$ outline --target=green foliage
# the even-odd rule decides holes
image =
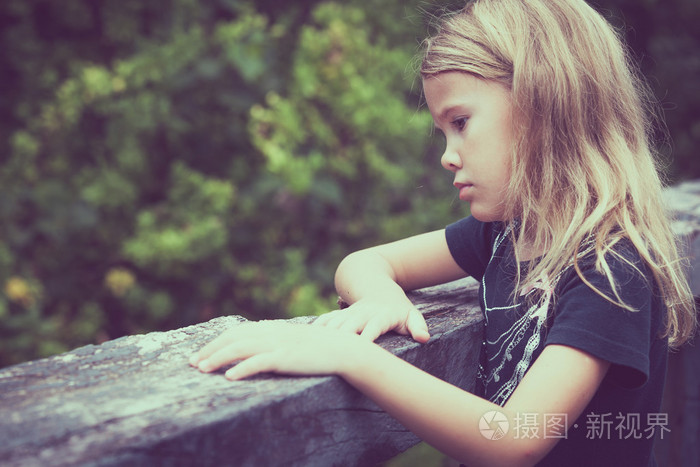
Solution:
[[[167,0],[43,1],[8,0],[0,4],[0,66],[3,89],[0,106],[0,367],[127,334],[179,327],[223,314],[241,314],[253,319],[321,313],[335,306],[332,278],[335,267],[346,253],[366,246],[441,227],[465,213],[451,191],[450,176],[439,168],[440,142],[430,137],[430,117],[420,103],[420,85],[412,69],[418,43],[428,29],[423,14],[457,2],[354,0],[343,2],[308,0],[282,3],[263,0]],[[700,141],[697,82],[697,33],[674,27],[664,2],[644,2],[632,8],[623,0],[605,2],[634,26],[658,15],[660,27],[637,40],[637,52],[655,56],[656,65],[644,62],[662,97],[679,75],[689,77],[673,89],[675,109],[667,112],[683,173],[700,174],[693,151]],[[699,13],[692,2],[674,1],[686,24]]]
[[[164,277],[180,276],[187,280],[189,276],[189,265],[217,256],[226,246],[228,233],[225,224],[225,217],[232,207],[234,189],[230,182],[209,178],[187,168],[180,162],[174,162],[171,167],[170,184],[165,200],[152,208],[139,210],[135,220],[135,231],[132,237],[125,239],[123,246],[123,257],[140,269],[151,270]]]
[[[414,77],[406,72],[413,46],[390,44],[373,30],[361,6],[311,2],[275,17],[253,2],[216,2],[206,7],[187,0],[94,3],[72,0],[61,3],[9,1],[3,5],[0,16],[8,25],[2,40],[8,53],[3,66],[13,70],[15,94],[1,103],[13,123],[2,128],[9,144],[1,149],[0,254],[4,292],[0,301],[1,365],[43,356],[82,344],[133,333],[180,326],[221,314],[238,313],[254,319],[319,313],[334,307],[332,277],[335,264],[351,249],[443,225],[451,208],[424,209],[449,190],[434,176],[437,160],[423,164],[429,151],[429,117],[418,108]],[[420,217],[408,215],[415,207],[426,210]],[[413,187],[421,184],[421,196],[413,196]]]

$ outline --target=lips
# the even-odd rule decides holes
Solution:
[[[457,182],[455,181],[453,185],[459,190],[459,196],[460,200],[464,201],[468,201],[470,198],[470,194],[472,190],[474,185],[470,183]]]

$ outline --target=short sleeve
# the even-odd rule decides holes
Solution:
[[[645,383],[649,377],[650,368],[649,353],[658,323],[658,316],[663,305],[656,295],[652,281],[639,261],[635,261],[636,268],[622,260],[608,256],[607,260],[623,303],[631,306],[636,311],[630,311],[604,298],[590,287],[573,270],[566,282],[557,286],[558,292],[551,326],[544,344],[560,344],[577,348],[611,363],[610,376],[615,383],[629,389],[637,388]],[[582,267],[583,276],[608,297],[614,297],[610,284],[604,274],[597,271],[590,260],[590,265]]]
[[[482,222],[470,216],[447,226],[445,231],[447,243],[451,254],[456,263],[468,274],[478,280],[482,278],[491,256],[492,245],[497,234],[497,228],[499,224]]]

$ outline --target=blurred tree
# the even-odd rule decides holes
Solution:
[[[454,9],[462,2],[375,0],[273,2],[269,0],[149,0],[6,0],[0,4],[0,353],[0,366],[127,334],[178,327],[222,314],[241,314],[254,319],[317,313],[333,306],[332,273],[342,256],[357,248],[440,227],[465,213],[453,200],[449,176],[438,167],[441,142],[430,137],[430,118],[420,104],[420,86],[412,69],[419,42],[428,30],[427,17],[443,8]],[[679,174],[696,177],[700,171],[693,149],[700,140],[698,34],[693,27],[700,13],[694,0],[652,1],[598,0],[599,7],[612,18],[623,18],[629,39],[666,108]]]
[[[387,41],[359,6],[312,2],[272,8],[265,3],[219,1],[205,6],[186,0],[152,2],[71,0],[62,3],[9,1],[0,6],[4,99],[1,104],[5,146],[1,148],[0,261],[4,291],[0,303],[1,365],[43,356],[86,343],[144,331],[176,327],[221,314],[237,313],[256,318],[315,313],[333,307],[332,278],[333,267],[350,249],[442,225],[456,207],[432,205],[449,191],[424,168],[428,153],[429,117],[418,109],[415,78],[407,70],[416,42]],[[401,31],[401,24],[391,17],[392,28]]]

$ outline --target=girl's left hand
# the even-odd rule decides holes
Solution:
[[[240,360],[241,362],[226,372],[226,378],[233,380],[241,379],[258,373],[267,372],[295,375],[311,375],[340,374],[350,362],[356,361],[359,347],[375,345],[357,335],[333,329],[305,324],[296,324],[280,321],[246,322],[233,326],[192,356],[190,364],[207,373]]]

